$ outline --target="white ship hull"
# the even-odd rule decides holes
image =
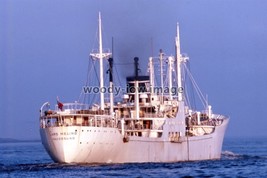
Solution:
[[[107,128],[97,127],[77,126],[55,127],[41,128],[40,130],[41,138],[44,146],[51,157],[55,162],[66,163],[119,163],[142,162],[172,162],[187,161],[204,160],[219,159],[221,156],[221,151],[225,130],[228,124],[228,119],[224,119],[223,123],[215,128],[214,132],[208,135],[189,137],[182,137],[175,142],[171,142],[168,137],[164,137],[164,133],[162,138],[149,138],[134,136],[130,137],[128,142],[123,142],[123,137],[117,128]]]

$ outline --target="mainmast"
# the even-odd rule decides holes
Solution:
[[[177,85],[178,89],[177,88],[178,93],[178,101],[182,101],[183,100],[182,95],[182,90],[183,92],[182,87],[183,87],[182,84],[181,68],[182,56],[181,57],[180,45],[179,27],[179,26],[178,22],[177,25],[177,32],[175,40],[176,44],[176,52],[177,68],[177,69],[178,87]]]
[[[99,89],[100,93],[100,109],[103,110],[104,110],[104,92],[100,92],[103,91],[104,86],[103,69],[103,59],[107,59],[111,54],[112,53],[103,53],[102,40],[102,27],[101,18],[101,14],[99,11],[99,48],[98,53],[92,53],[90,54],[93,58],[98,59],[99,59],[100,67],[100,91]]]
[[[103,58],[102,54],[103,56],[102,41],[102,33],[101,14],[99,11],[99,50],[100,58],[99,56],[100,66],[100,88],[101,90],[104,86],[103,71]],[[102,92],[100,92],[100,106],[101,110],[104,110],[104,93]]]

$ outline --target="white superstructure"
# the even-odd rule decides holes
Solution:
[[[42,105],[40,112],[40,133],[43,144],[48,153],[55,162],[66,163],[117,163],[140,162],[171,162],[200,160],[219,159],[221,155],[222,144],[226,128],[228,124],[228,118],[222,115],[212,113],[211,106],[206,103],[206,110],[202,112],[196,111],[189,107],[184,89],[184,82],[183,73],[188,69],[183,69],[186,65],[188,57],[182,55],[180,51],[179,25],[177,23],[176,48],[176,56],[166,56],[161,50],[159,57],[149,57],[149,76],[139,76],[138,62],[138,58],[135,58],[135,75],[127,78],[127,92],[121,102],[114,103],[113,92],[110,93],[108,103],[104,102],[104,94],[100,92],[100,107],[86,105],[79,103],[60,103],[54,110],[50,110],[48,101]],[[100,88],[104,86],[104,79],[103,60],[109,59],[109,72],[112,74],[113,61],[109,52],[103,52],[102,46],[101,17],[99,13],[99,51],[91,54],[94,59],[99,60],[100,82]],[[110,76],[109,86],[113,89],[113,75]]]

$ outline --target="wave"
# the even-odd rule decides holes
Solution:
[[[24,171],[29,171],[31,172],[43,170],[51,170],[56,169],[54,170],[63,169],[73,169],[78,168],[91,166],[89,167],[93,168],[91,167],[102,166],[103,169],[103,165],[105,166],[105,164],[84,164],[72,163],[74,164],[66,163],[49,163],[31,164],[12,164],[8,165],[2,164],[0,162],[0,174],[1,172],[5,172]]]
[[[50,163],[46,164],[19,164],[9,165],[5,165],[1,164],[0,167],[0,172],[5,172],[22,171],[37,171],[47,169],[55,169],[59,168],[63,166],[62,164],[54,163]]]
[[[197,166],[201,167],[205,164],[210,165],[207,167],[220,167],[223,165],[224,167],[242,164],[249,165],[257,165],[265,163],[267,159],[266,155],[262,156],[245,154],[238,154],[228,150],[222,151],[222,156],[221,160],[216,160],[215,162],[211,161],[204,161],[198,162],[200,161],[192,162],[180,162],[168,164],[164,163],[145,163],[113,164],[70,164],[52,163],[26,164],[6,164],[0,163],[0,178],[2,174],[18,173],[30,172],[34,174],[38,172],[45,172],[49,173],[49,172],[53,171],[57,172],[62,170],[71,172],[72,171],[76,171],[80,172],[87,171],[91,172],[92,174],[95,172],[100,174],[101,172],[105,171],[109,174],[114,174],[120,172],[120,176],[126,172],[129,172],[129,167],[134,170],[142,169],[147,170],[151,173],[156,170],[159,169],[165,170],[167,167],[167,170],[180,170],[184,168],[191,168]],[[151,172],[151,168],[154,170]]]
[[[229,159],[227,160],[231,159],[229,160],[238,159],[267,159],[267,156],[252,155],[244,154],[238,154],[231,151],[225,150],[227,151],[222,151],[222,159],[227,159],[225,160]]]

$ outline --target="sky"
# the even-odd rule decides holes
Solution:
[[[214,112],[230,116],[230,122],[225,137],[258,137],[267,136],[267,69],[267,1],[263,0],[167,0],[155,0],[151,1],[143,0],[45,0],[41,1],[31,0],[0,0],[0,138],[39,139],[39,110],[42,104],[47,101],[54,105],[58,95],[63,102],[71,102],[76,101],[86,80],[88,60],[91,50],[97,46],[96,37],[98,12],[101,11],[103,24],[104,46],[111,48],[111,38],[114,37],[114,59],[122,63],[131,62],[136,55],[140,58],[140,67],[142,71],[146,71],[148,59],[152,54],[157,56],[159,48],[168,54],[175,54],[174,43],[177,21],[180,26],[181,52],[189,55],[192,73],[204,94],[208,94],[209,102],[213,107]],[[120,77],[125,77],[132,74],[131,70],[122,67],[118,69]]]

